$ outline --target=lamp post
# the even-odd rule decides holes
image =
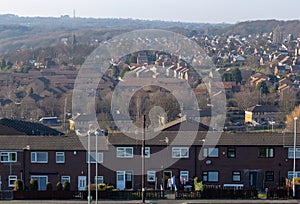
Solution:
[[[98,137],[101,133],[101,132],[98,128],[95,132],[95,144],[96,142],[95,146],[96,144],[95,148],[96,160],[95,166],[96,165],[95,169],[96,171],[96,182],[95,180],[96,184],[96,204],[98,204],[98,158],[99,160],[98,155]]]
[[[92,133],[90,129],[87,134],[88,136],[88,196],[87,200],[88,198],[88,203],[91,203],[92,202],[91,195],[91,163],[90,165],[91,159],[90,157],[91,153],[91,149],[90,142],[91,133]]]
[[[142,173],[141,171],[142,177],[142,203],[145,203],[145,174],[144,176],[145,172],[145,129],[146,117],[144,114],[143,118],[143,122],[142,139],[142,154],[141,152],[142,158]]]
[[[295,165],[296,167],[296,138],[297,130],[296,123],[298,119],[297,117],[294,117],[294,147],[293,162],[293,197],[295,197],[295,184],[296,170]]]

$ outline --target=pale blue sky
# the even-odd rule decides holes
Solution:
[[[285,20],[300,19],[300,0],[150,0],[63,0],[0,0],[0,14],[5,14],[9,13],[24,16],[54,16],[58,17],[62,15],[73,15],[73,9],[76,9],[76,16],[82,17],[111,18],[129,18],[138,19],[161,20],[165,20],[189,22],[220,23],[224,22],[233,23],[241,21],[261,19],[274,19]]]

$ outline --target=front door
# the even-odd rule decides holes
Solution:
[[[256,187],[257,185],[257,177],[258,179],[257,174],[259,173],[252,171],[254,172],[249,172],[249,185],[253,187]]]
[[[171,189],[170,182],[169,178],[170,180],[172,177],[172,171],[164,171],[163,174],[163,178],[164,182],[163,180],[164,189]]]
[[[117,189],[122,190],[126,189],[125,188],[125,176],[126,172],[124,171],[117,171],[117,178],[116,183]]]
[[[78,191],[85,191],[86,189],[86,176],[78,176]]]

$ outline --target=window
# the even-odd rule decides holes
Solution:
[[[291,180],[293,179],[293,171],[288,171],[288,179]],[[300,177],[300,171],[295,171],[295,175],[296,173],[295,177]]]
[[[180,171],[180,183],[183,184],[184,184],[189,181],[189,171]]]
[[[117,147],[117,158],[133,158],[133,147]]]
[[[202,180],[206,182],[218,182],[219,178],[219,172],[215,171],[205,171],[207,172],[202,172]]]
[[[266,171],[265,174],[265,181],[274,181],[274,171]]]
[[[34,163],[47,163],[48,161],[48,152],[32,152],[31,155],[31,162]]]
[[[31,176],[31,179],[33,179],[37,180],[38,184],[38,189],[39,191],[46,190],[46,185],[48,182],[48,176]]]
[[[145,152],[144,150],[145,158],[150,158],[150,153],[151,155],[150,151],[150,147],[145,147]]]
[[[233,171],[232,174],[232,180],[233,182],[237,182],[241,181],[241,172],[239,171]]]
[[[1,152],[0,154],[0,158],[1,162],[17,162],[17,152]]]
[[[96,163],[96,152],[91,152],[90,159],[90,163]],[[103,152],[98,152],[98,163],[103,163]],[[86,153],[86,161],[88,164],[88,153]]]
[[[218,151],[219,153],[218,148],[203,148],[203,156],[206,157],[218,157],[219,156],[218,153]]]
[[[294,148],[293,147],[289,147],[288,150],[288,158],[294,158]],[[300,158],[300,148],[299,147],[297,148],[296,146],[296,158]]]
[[[56,152],[56,163],[64,163],[65,161],[65,156],[64,152]]]
[[[258,153],[258,157],[263,158],[270,158],[274,157],[274,148],[270,148],[262,147],[264,148],[259,148]]]
[[[173,147],[172,150],[172,158],[189,158],[189,148],[187,147]]]
[[[10,187],[14,187],[14,183],[17,179],[17,176],[15,175],[9,175],[8,178],[8,186]]]
[[[104,177],[102,176],[98,176],[98,180],[97,178],[96,175],[94,179],[96,180],[94,180],[96,184],[97,181],[97,184],[103,184],[104,182]]]
[[[236,156],[236,151],[235,147],[228,147],[227,150],[227,157],[230,158],[235,158]]]
[[[150,182],[155,182],[156,178],[156,172],[154,171],[147,171],[147,181]]]
[[[64,184],[65,182],[69,182],[70,184],[70,176],[61,176],[61,183]]]

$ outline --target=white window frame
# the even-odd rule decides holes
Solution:
[[[68,181],[70,183],[71,182],[70,177],[71,176],[61,176],[61,183],[64,184],[64,182]]]
[[[48,163],[48,152],[31,152],[31,163]],[[46,160],[42,161],[38,161],[38,154],[45,154],[46,156]]]
[[[56,152],[56,163],[65,163],[65,153],[63,152]],[[58,159],[61,158],[62,158],[62,160]]]
[[[144,150],[145,156],[144,154],[145,158],[150,158],[151,152],[151,151],[150,147],[145,147],[145,152]]]
[[[147,171],[147,181],[150,182],[155,182],[156,180],[156,171]]]
[[[15,175],[9,175],[8,178],[8,187],[14,187],[14,183],[17,179],[17,176]]]
[[[241,171],[233,171],[232,174],[232,181],[235,182],[240,182],[241,180]]]
[[[0,159],[2,163],[4,163],[17,162],[17,152],[0,152]],[[11,155],[15,154],[15,160],[11,159],[14,157]],[[3,160],[3,158],[6,158],[7,156],[7,160]]]
[[[45,189],[41,189],[40,181],[41,180],[37,179],[38,183],[38,188],[39,192],[41,190],[46,190],[46,186],[48,182],[48,176],[44,175],[39,175],[35,176],[37,175],[33,175],[32,174],[31,179],[42,178],[46,178],[45,187]]]
[[[172,147],[172,158],[189,158],[189,148],[187,147]]]
[[[183,177],[184,179],[184,183],[189,181],[189,171],[180,171],[180,182]]]
[[[204,182],[219,182],[219,172],[217,171],[206,171],[202,173],[202,178]],[[211,178],[216,176],[214,175],[213,177],[213,174],[217,174],[217,179],[213,179]],[[207,173],[206,174],[206,175],[203,174]]]
[[[96,163],[96,153],[94,150],[92,153],[91,151],[90,158],[90,163]],[[103,152],[98,152],[98,163],[103,163]],[[88,163],[88,151],[86,154],[86,163]]]
[[[207,148],[203,148],[203,156],[206,157],[211,158],[215,158],[219,157],[219,148],[217,147],[209,147]]]
[[[133,158],[133,147],[117,147],[116,156],[118,158]]]
[[[288,171],[288,175],[287,176],[289,180],[292,180],[293,178],[293,174],[294,176],[293,171]],[[296,177],[300,177],[300,171],[295,171]]]
[[[293,147],[289,147],[288,150],[288,157],[289,159],[293,159],[294,157],[294,148]],[[296,147],[296,159],[299,159],[300,157],[300,147]]]
[[[96,184],[103,184],[104,182],[104,176],[98,176],[98,183]],[[95,184],[97,180],[96,181],[97,177],[95,175],[94,180]]]

